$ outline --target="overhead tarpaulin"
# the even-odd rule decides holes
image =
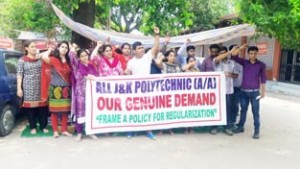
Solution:
[[[58,8],[53,4],[52,5],[53,9],[56,14],[65,25],[75,32],[93,41],[98,41],[100,40],[105,41],[109,36],[112,44],[121,44],[126,42],[132,44],[136,41],[140,41],[146,46],[152,46],[154,41],[152,36],[135,35],[127,33],[120,33],[118,32],[101,30],[92,28],[82,24],[74,21],[67,16]],[[254,35],[255,31],[254,27],[247,24],[238,25],[206,31],[179,36],[171,37],[170,42],[170,46],[176,46],[182,44],[188,38],[190,39],[193,45],[202,45],[216,43],[220,43],[225,42],[238,37],[246,36],[250,36]],[[161,43],[163,43],[163,39],[161,39]]]

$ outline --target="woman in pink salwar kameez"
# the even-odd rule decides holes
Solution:
[[[97,67],[98,74],[100,77],[103,76],[114,76],[123,75],[123,72],[122,65],[118,57],[114,57],[111,45],[106,45],[108,44],[102,45],[102,42],[98,42],[96,47],[92,53],[92,56],[91,54],[93,64]],[[98,54],[98,50],[101,48],[101,55]]]

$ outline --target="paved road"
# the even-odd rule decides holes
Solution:
[[[251,137],[253,132],[252,121],[252,114],[248,116],[245,133],[235,135],[231,137],[221,133],[215,136],[205,133],[188,135],[180,134],[174,136],[164,135],[160,137],[156,141],[152,141],[143,136],[139,136],[129,140],[123,137],[102,137],[98,140],[85,139],[81,142],[75,142],[73,138],[62,137],[58,139],[49,138],[20,138],[20,133],[24,126],[23,121],[16,127],[12,134],[4,138],[0,138],[0,169],[30,169],[77,168],[91,168],[120,169],[118,168],[139,169],[204,169],[265,169],[269,168],[276,169],[299,169],[300,149],[300,98],[271,93],[268,96],[261,101],[261,119],[262,123],[261,134],[261,139],[255,141]]]

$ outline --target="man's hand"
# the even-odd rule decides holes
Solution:
[[[246,49],[248,46],[248,44],[244,43],[246,44],[244,44],[239,48],[242,49]]]
[[[105,44],[110,44],[111,42],[111,38],[109,37],[111,36],[107,37],[107,40],[106,38]]]
[[[101,41],[97,41],[97,47],[101,47],[103,44],[103,42]]]
[[[154,26],[154,31],[155,35],[159,35],[160,31],[158,27]]]
[[[188,37],[186,40],[187,45],[188,44],[192,42],[191,41]]]
[[[263,89],[260,94],[262,99],[263,98],[265,97],[265,91]]]
[[[171,38],[168,33],[165,38],[165,44],[168,44],[170,42],[170,38]]]

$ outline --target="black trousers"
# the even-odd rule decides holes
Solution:
[[[24,113],[25,113],[29,123],[30,129],[36,129],[37,127],[37,121],[38,119],[39,127],[41,130],[45,129],[48,123],[48,107],[46,106],[42,107],[30,108],[23,108]]]

